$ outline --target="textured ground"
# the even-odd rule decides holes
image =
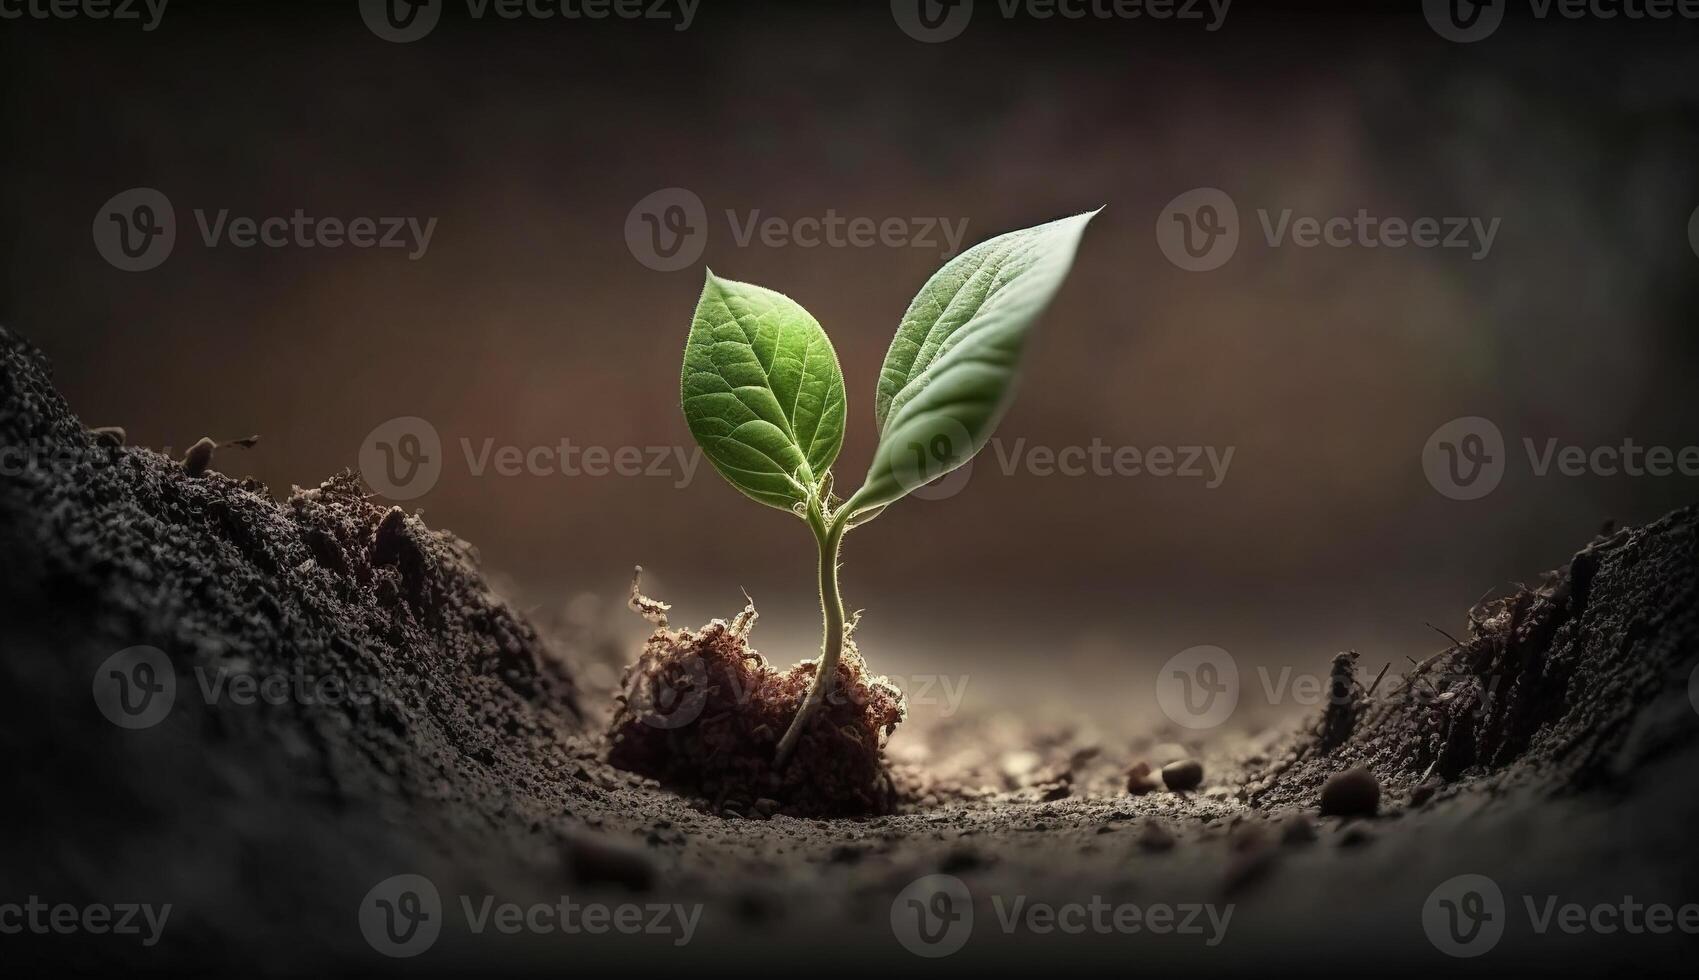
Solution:
[[[164,942],[142,952],[114,937],[3,937],[8,961],[162,970],[211,965],[278,974],[326,969],[556,973],[599,963],[668,970],[744,955],[806,963],[828,948],[834,967],[919,964],[891,938],[891,901],[917,875],[953,873],[972,890],[978,918],[971,944],[941,965],[957,971],[1101,964],[1205,973],[1286,966],[1329,974],[1502,968],[1506,962],[1672,967],[1693,948],[1694,936],[1534,936],[1523,922],[1480,961],[1441,958],[1424,938],[1419,910],[1434,885],[1459,872],[1489,873],[1512,896],[1550,893],[1585,901],[1699,899],[1692,849],[1696,715],[1687,687],[1696,662],[1696,517],[1693,509],[1595,541],[1547,580],[1481,606],[1471,633],[1395,686],[1348,675],[1342,707],[1265,744],[1215,737],[1174,746],[1165,732],[1111,745],[1086,738],[1066,719],[966,713],[922,731],[893,767],[897,812],[864,819],[726,817],[723,802],[674,792],[606,764],[609,692],[574,689],[573,665],[600,637],[553,649],[484,584],[470,546],[365,498],[347,475],[282,499],[214,471],[196,477],[154,452],[99,444],[58,398],[37,353],[0,331],[0,445],[32,447],[31,463],[0,481],[0,681],[11,696],[4,719],[9,833],[0,849],[6,891],[69,901],[170,901],[176,908]],[[446,896],[704,903],[700,927],[684,949],[642,936],[498,937],[451,929],[420,959],[384,961],[363,941],[355,912],[374,883],[395,873],[427,874]],[[1002,934],[992,904],[1020,895],[1031,901],[1211,902],[1235,907],[1228,940],[1207,949],[1190,937]],[[133,732],[107,722],[89,695],[110,656],[141,644],[168,656],[177,694],[165,720]],[[318,696],[247,705],[205,695],[207,679],[243,674],[336,679],[380,692],[371,700]],[[1349,765],[1371,768],[1386,789],[1378,818],[1320,818],[1313,808],[1325,777]],[[1126,793],[1126,767],[1178,754],[1201,758],[1207,776],[1198,793]]]

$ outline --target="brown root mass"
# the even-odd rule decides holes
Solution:
[[[818,669],[818,661],[807,661],[782,672],[774,668],[746,641],[756,617],[752,602],[731,624],[715,619],[699,630],[666,628],[665,605],[638,594],[634,584],[632,606],[658,624],[637,661],[626,670],[609,730],[609,763],[619,768],[649,776],[672,788],[702,798],[712,811],[728,815],[767,817],[776,811],[796,816],[849,816],[892,813],[898,796],[883,756],[884,743],[906,712],[903,694],[884,678],[870,676],[852,638],[846,639],[833,690],[807,727],[789,763],[780,771],[773,768],[774,753]]]

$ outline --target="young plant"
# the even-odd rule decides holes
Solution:
[[[790,512],[807,523],[819,547],[818,583],[825,624],[820,661],[805,697],[777,748],[775,766],[783,766],[833,685],[844,640],[845,616],[837,581],[840,546],[847,530],[870,520],[907,493],[965,464],[985,445],[1007,407],[1029,330],[1062,284],[1093,211],[1000,236],[966,250],[935,273],[911,303],[885,357],[873,403],[880,437],[863,484],[845,500],[834,495],[831,468],[842,446],[847,410],[844,381],[833,346],[819,323],[800,305],[776,291],[707,274],[687,342],[681,380],[681,405],[692,433],[717,471],[738,490],[764,504]]]

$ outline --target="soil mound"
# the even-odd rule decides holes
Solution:
[[[1644,527],[1605,532],[1542,580],[1470,609],[1464,637],[1387,684],[1358,678],[1354,653],[1336,658],[1332,696],[1319,722],[1296,738],[1283,756],[1248,781],[1247,798],[1256,806],[1312,805],[1329,775],[1355,766],[1370,770],[1396,796],[1424,798],[1450,784],[1484,778],[1537,782],[1556,790],[1578,789],[1620,777],[1691,734],[1693,674],[1699,655],[1699,510],[1688,506]]]
[[[21,882],[63,895],[110,895],[113,889],[171,887],[183,905],[238,921],[223,934],[249,942],[258,923],[288,921],[287,909],[318,908],[306,896],[374,880],[415,834],[474,840],[557,817],[588,790],[568,777],[583,749],[574,742],[583,725],[572,678],[527,622],[488,590],[472,547],[406,513],[372,503],[349,472],[277,501],[257,482],[229,477],[194,467],[83,426],[54,389],[42,355],[0,328],[0,556],[0,687],[12,693],[4,722],[13,827],[0,861]],[[140,687],[112,692],[145,709],[132,719],[103,718],[102,686],[133,683],[154,689],[152,699],[134,699]]]
[[[752,602],[730,623],[716,619],[700,630],[668,630],[665,604],[641,595],[634,579],[631,605],[657,625],[637,661],[626,672],[609,733],[609,761],[619,768],[649,776],[670,787],[708,799],[711,811],[733,815],[849,816],[889,813],[898,797],[883,756],[884,743],[906,712],[902,694],[884,679],[870,676],[852,638],[846,639],[833,690],[810,723],[789,763],[780,771],[771,767],[775,751],[819,666],[811,660],[781,673],[747,642],[758,615]]]

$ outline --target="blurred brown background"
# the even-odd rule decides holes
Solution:
[[[704,268],[782,289],[813,312],[834,338],[852,400],[839,484],[855,485],[872,450],[875,373],[906,302],[943,259],[938,248],[738,246],[724,215],[966,218],[968,241],[1105,204],[1041,333],[1002,437],[1037,445],[1234,446],[1226,480],[1004,475],[985,457],[956,497],[902,502],[846,544],[845,601],[868,610],[861,641],[879,669],[972,671],[973,683],[1111,713],[1149,683],[1149,662],[1206,642],[1245,658],[1321,670],[1332,651],[1356,646],[1371,664],[1424,653],[1482,591],[1560,563],[1607,518],[1641,522],[1696,498],[1694,479],[1534,477],[1517,449],[1523,436],[1585,445],[1698,443],[1695,252],[1687,228],[1699,197],[1694,24],[1509,20],[1486,42],[1454,45],[1430,30],[1417,3],[1348,7],[1235,3],[1218,31],[1171,20],[1003,20],[986,0],[961,38],[925,45],[899,31],[887,4],[704,2],[686,32],[655,22],[468,19],[458,3],[423,41],[389,44],[370,33],[352,5],[174,3],[156,31],[108,23],[5,21],[1,320],[49,352],[63,392],[89,424],[124,424],[133,442],[160,447],[261,432],[259,449],[221,456],[221,469],[284,489],[356,464],[366,433],[397,415],[428,418],[446,444],[441,481],[409,507],[475,543],[504,585],[528,605],[622,590],[631,564],[642,561],[685,622],[735,612],[743,585],[762,603],[762,648],[787,661],[817,644],[812,543],[799,523],[735,494],[704,464],[683,490],[660,478],[470,475],[460,445],[690,445],[676,402],[681,348]],[[1481,262],[1458,250],[1265,247],[1253,209],[1332,215],[1500,217],[1497,241]],[[243,214],[438,218],[428,251],[203,247],[194,208]],[[1446,500],[1424,478],[1420,452],[1438,425],[1463,414],[1493,418],[1515,454],[1501,487],[1478,502]],[[1239,253],[1213,273],[1183,272],[1159,252],[1153,228],[1167,201],[1194,186],[1221,187],[1240,204]],[[127,274],[101,259],[89,231],[101,202],[130,187],[157,187],[177,207],[178,245],[159,269]],[[702,259],[675,273],[647,269],[626,246],[626,215],[646,194],[685,187],[705,202],[710,230]],[[1088,687],[1048,672],[1072,663],[1104,672]]]

